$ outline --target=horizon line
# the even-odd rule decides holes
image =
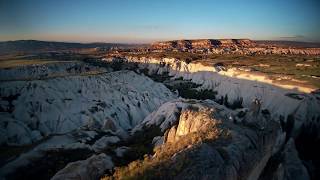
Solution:
[[[320,41],[316,41],[296,40],[292,40],[288,39],[284,40],[278,39],[259,39],[241,38],[194,38],[190,39],[181,39],[161,40],[157,40],[149,42],[120,42],[112,41],[114,42],[106,41],[71,41],[55,40],[35,39],[20,39],[4,40],[0,40],[0,42],[5,42],[24,41],[33,41],[52,42],[71,43],[90,44],[98,43],[117,44],[130,44],[135,45],[133,44],[139,45],[150,44],[158,42],[178,41],[187,40],[219,40],[232,39],[241,40],[245,39],[255,41],[273,41],[292,42],[312,43],[320,43]]]

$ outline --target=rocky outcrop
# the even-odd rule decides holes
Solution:
[[[216,44],[214,44],[214,40],[205,39],[203,40],[191,40],[192,46],[193,49],[204,48],[210,48],[217,44],[218,44],[215,40]]]
[[[177,43],[177,48],[186,50],[187,49],[191,49],[192,47],[192,41],[188,40],[178,40]]]
[[[165,142],[173,143],[177,141],[182,137],[188,134],[206,130],[213,122],[216,123],[212,118],[211,116],[213,112],[211,109],[204,109],[200,111],[190,109],[186,109],[188,110],[183,111],[180,116],[178,125],[175,125],[172,127],[167,131],[167,135],[165,135]]]
[[[295,144],[293,139],[290,139],[287,143],[284,150],[283,154],[284,154],[283,160],[278,167],[274,179],[283,180],[306,180],[310,179],[308,172],[306,168],[303,164],[298,155],[298,153],[296,149]]]
[[[152,44],[152,48],[157,49],[173,49],[177,47],[177,42],[173,41],[170,41],[166,42],[160,42],[154,43]]]
[[[164,132],[164,141],[162,145],[158,145],[153,156],[146,158],[140,162],[134,162],[128,165],[128,169],[124,169],[117,171],[114,175],[115,178],[123,178],[121,174],[134,179],[151,178],[157,173],[157,179],[164,179],[168,177],[176,179],[257,179],[263,170],[271,156],[278,151],[279,144],[282,144],[279,124],[271,119],[262,116],[258,116],[249,123],[234,123],[233,119],[236,112],[219,105],[212,101],[176,100],[165,104],[159,110],[148,116],[142,124],[145,127],[158,125]],[[263,129],[257,128],[254,124],[259,123],[262,119],[269,121]],[[176,104],[174,109],[172,104]],[[135,131],[139,131],[138,127]]]
[[[252,41],[248,39],[223,39],[219,40],[219,46],[221,47],[230,48],[234,47],[232,48],[243,47],[251,47],[255,46],[255,45],[254,41]]]
[[[116,136],[105,136],[103,137],[98,140],[92,145],[92,149],[96,152],[100,152],[107,148],[110,144],[113,144],[118,142],[121,140]]]
[[[102,153],[98,155],[94,155],[89,158],[85,160],[70,163],[64,168],[55,174],[51,179],[54,180],[77,179],[82,180],[99,179],[108,168],[110,170],[113,166],[113,164],[110,157]]]

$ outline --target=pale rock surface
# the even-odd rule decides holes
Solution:
[[[271,114],[272,118],[278,120],[283,117],[285,122],[288,115],[293,115],[295,120],[294,127],[293,136],[296,136],[299,132],[299,130],[303,123],[310,124],[310,123],[317,127],[320,127],[320,122],[315,122],[314,119],[320,119],[320,94],[315,91],[311,93],[314,89],[305,89],[301,87],[293,85],[282,85],[276,83],[262,75],[240,71],[236,69],[229,69],[217,72],[214,67],[192,62],[188,64],[177,59],[169,58],[164,58],[160,59],[141,57],[143,58],[127,57],[127,62],[139,63],[139,67],[142,69],[148,69],[150,74],[162,74],[163,72],[167,72],[175,79],[180,77],[202,86],[197,89],[209,89],[217,92],[217,99],[227,94],[229,102],[234,102],[240,98],[244,99],[242,104],[245,108],[249,108],[252,104],[253,100],[258,99],[261,105],[260,110],[267,109]]]
[[[289,139],[289,140],[286,145],[283,154],[284,152],[284,159],[282,163],[281,162],[277,170],[276,177],[274,177],[274,179],[283,180],[306,180],[310,179],[310,177],[306,168],[303,164],[298,155],[298,153],[296,149],[295,144],[293,139]]]
[[[230,117],[235,117],[237,113],[237,112],[226,108],[223,106],[216,103],[211,100],[207,100],[201,101],[201,103],[199,103],[199,101],[194,100],[190,100],[179,98],[181,99],[175,99],[167,102],[161,105],[158,109],[151,113],[138,125],[134,128],[132,132],[135,133],[136,131],[140,131],[145,127],[155,126],[159,126],[162,132],[164,132],[168,129],[175,125],[176,125],[179,120],[180,114],[187,109],[191,108],[198,109],[202,108],[205,104],[205,106],[214,107],[219,111],[219,116],[221,116],[225,119],[231,120],[230,119]]]
[[[185,111],[181,112],[181,114],[179,120],[179,124],[172,127],[171,128],[168,133],[166,138],[166,142],[170,142],[174,143],[174,142],[179,140],[182,136],[192,133],[194,133],[205,130],[208,126],[210,122],[214,122],[213,117],[212,118],[213,113],[212,109],[204,109],[200,110],[186,109]]]
[[[114,166],[112,161],[110,157],[102,153],[98,155],[94,155],[87,159],[70,163],[64,168],[55,174],[51,179],[54,180],[66,180],[71,179],[86,180],[97,179],[101,176],[102,176],[105,171],[105,170],[110,169]]]
[[[162,145],[164,142],[164,137],[162,136],[157,136],[153,138],[152,143],[154,146],[155,147]]]
[[[164,85],[154,82],[145,76],[141,76],[131,71],[119,71],[95,75],[81,76],[83,75],[61,77],[43,80],[21,81],[10,81],[2,82],[0,86],[0,108],[4,111],[0,115],[1,120],[0,125],[1,132],[6,135],[1,141],[9,145],[20,145],[33,143],[51,134],[61,134],[70,132],[81,127],[85,127],[91,130],[98,130],[111,131],[125,137],[127,130],[132,128],[140,122],[151,112],[163,103],[175,97]],[[8,109],[8,104],[12,104],[12,108]]]
[[[105,149],[111,144],[113,144],[118,142],[121,140],[116,136],[105,136],[101,138],[94,143],[92,147],[95,152],[100,152]]]
[[[119,147],[115,149],[116,156],[119,157],[123,157],[124,153],[128,151],[130,148],[129,148],[125,146],[121,146],[123,147]]]
[[[0,85],[0,120],[0,145],[24,145],[38,143],[35,147],[6,162],[0,169],[0,178],[16,173],[17,169],[29,166],[45,157],[46,151],[57,150],[71,150],[84,149],[91,153],[99,152],[128,135],[128,131],[139,123],[151,112],[165,102],[176,97],[162,83],[156,83],[146,76],[142,76],[130,71],[108,72],[104,69],[94,68],[81,64],[61,64],[48,65],[42,72],[40,66],[29,68],[23,67],[1,70],[0,73],[8,78],[17,77],[22,79],[3,80]],[[97,166],[105,164],[109,170],[112,166],[108,162],[111,158],[100,155],[89,160],[73,164],[55,178],[82,177],[90,176],[89,172],[101,174],[104,170],[85,169],[85,164],[94,165],[97,160]],[[117,150],[119,156],[126,150],[122,148]],[[73,174],[70,168],[76,168]],[[65,176],[66,171],[71,173]]]

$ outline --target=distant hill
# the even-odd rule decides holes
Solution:
[[[34,52],[45,51],[66,50],[73,50],[77,49],[94,48],[98,47],[101,48],[105,48],[107,49],[113,47],[126,48],[137,47],[141,45],[132,44],[128,44],[108,43],[81,43],[59,42],[42,41],[32,40],[18,40],[16,41],[10,41],[0,42],[0,54],[5,54],[25,52]]]

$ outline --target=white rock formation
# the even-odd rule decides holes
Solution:
[[[177,99],[169,101],[160,106],[158,109],[151,113],[139,124],[133,129],[132,133],[134,133],[143,129],[143,127],[149,127],[154,125],[159,127],[160,128],[162,132],[164,132],[169,128],[176,124],[179,119],[181,112],[191,107],[197,109],[203,108],[204,105],[210,107],[215,108],[218,112],[219,110],[219,116],[223,116],[221,117],[230,121],[234,119],[241,119],[237,117],[238,112],[236,111],[231,110],[210,100],[201,101],[201,103],[198,102],[200,101],[183,99],[181,98],[182,99]],[[244,120],[244,117],[240,118]]]
[[[120,139],[116,136],[105,136],[101,138],[94,143],[92,147],[95,152],[99,152],[104,149],[108,147],[108,145],[116,143],[120,141]]]
[[[18,145],[25,144],[29,144],[51,134],[56,134],[67,133],[79,128],[84,127],[94,130],[98,129],[120,133],[132,128],[140,122],[152,111],[166,101],[175,97],[164,85],[157,83],[146,77],[138,75],[131,71],[121,71],[94,75],[86,75],[68,76],[42,80],[22,81],[9,81],[1,82],[0,87],[0,110],[2,111],[0,115],[1,120],[0,125],[1,144]]]
[[[87,159],[86,160],[78,161],[70,163],[64,168],[55,174],[51,179],[54,180],[77,179],[82,180],[98,179],[101,175],[102,176],[105,171],[105,170],[110,169],[114,166],[112,161],[110,157],[102,153],[98,155],[94,155]]]
[[[160,59],[127,57],[127,62],[138,63],[139,69],[148,69],[150,74],[162,74],[163,72],[167,72],[174,78],[182,77],[182,78],[201,85],[198,89],[208,89],[216,91],[218,98],[227,95],[230,102],[233,102],[240,98],[243,98],[243,106],[248,108],[254,99],[258,99],[261,103],[261,109],[267,109],[271,114],[273,118],[279,120],[281,115],[286,122],[287,115],[293,115],[295,119],[294,128],[295,129],[294,133],[298,133],[297,131],[303,123],[314,123],[315,126],[320,127],[320,122],[315,122],[315,120],[320,118],[320,93],[309,93],[312,89],[304,89],[298,86],[291,86],[276,84],[271,80],[262,75],[230,69],[226,71],[221,71],[217,72],[215,68],[210,66],[206,66],[199,63],[190,63],[188,64],[180,60],[167,58]]]

